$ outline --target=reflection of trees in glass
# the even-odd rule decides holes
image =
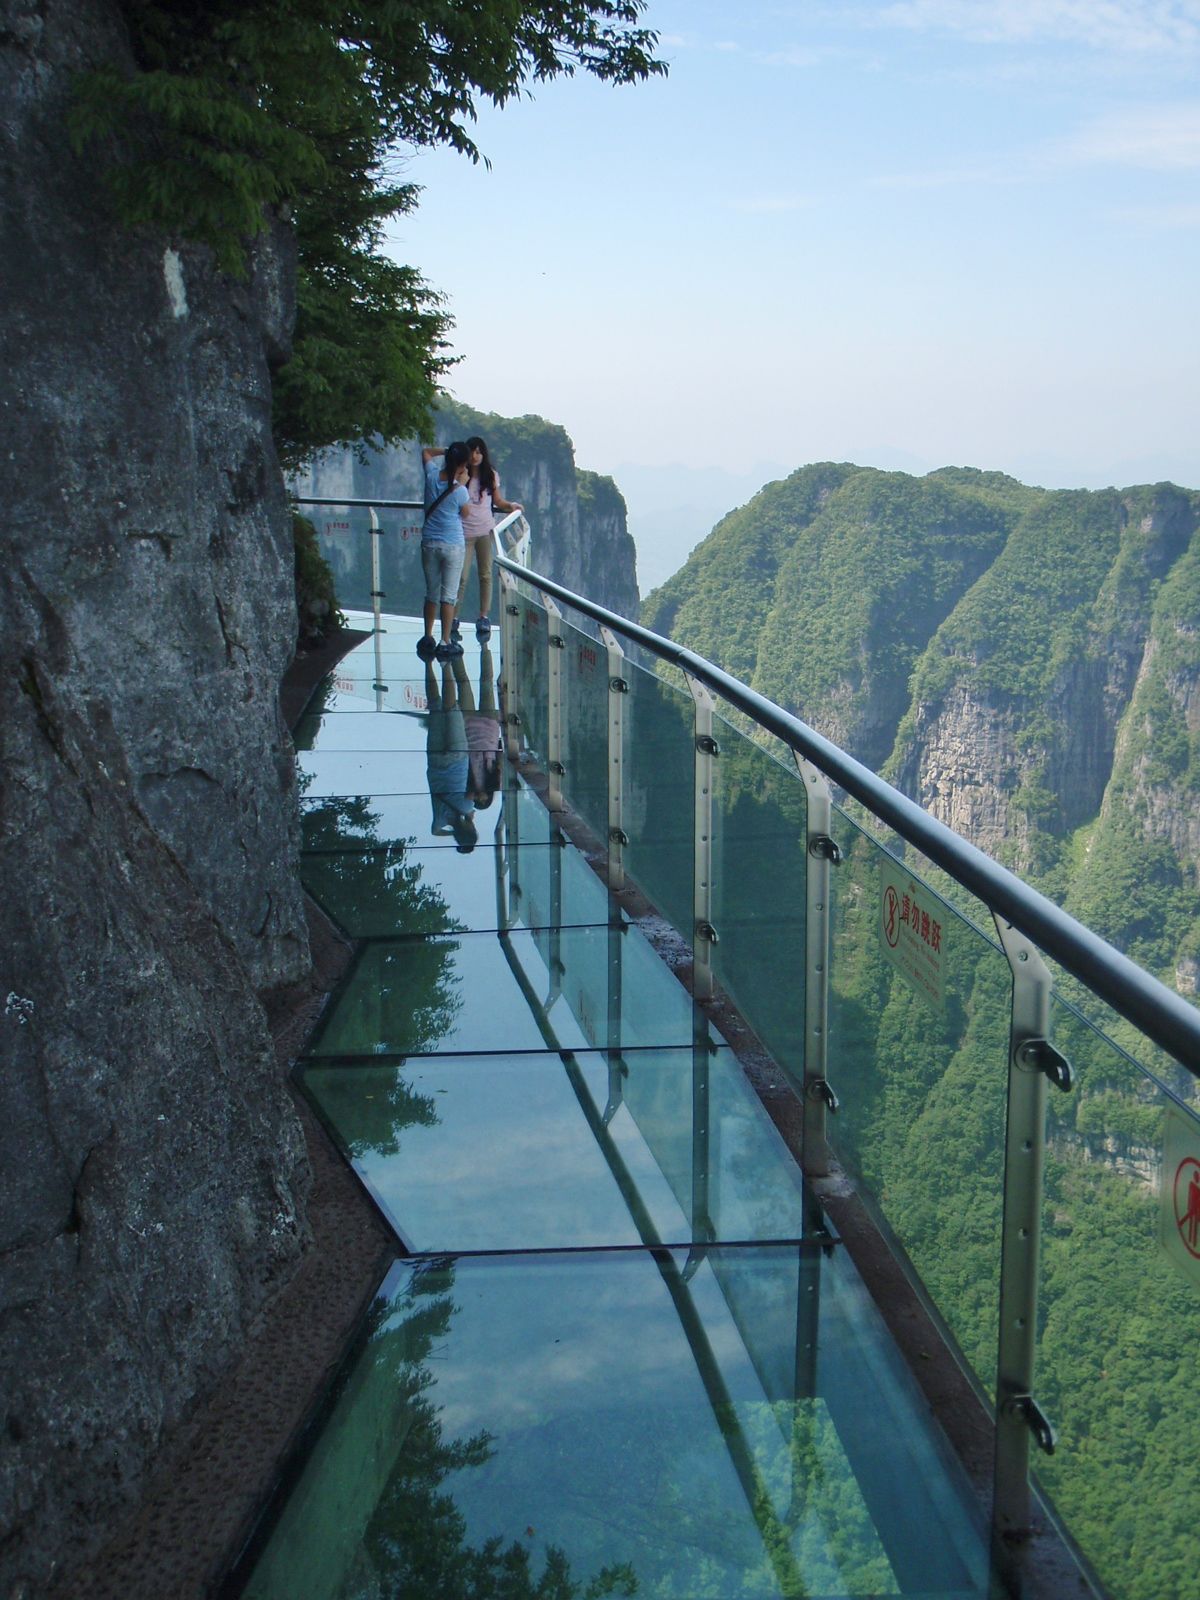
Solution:
[[[403,1447],[365,1526],[353,1581],[343,1592],[387,1595],[390,1600],[421,1600],[435,1594],[439,1600],[591,1600],[637,1593],[637,1579],[628,1565],[605,1567],[587,1582],[573,1578],[565,1552],[548,1545],[540,1574],[535,1569],[535,1556],[528,1544],[495,1536],[473,1546],[468,1540],[465,1520],[445,1482],[453,1474],[482,1466],[493,1456],[492,1440],[485,1431],[460,1439],[445,1439],[438,1409],[430,1395],[437,1379],[428,1363],[436,1358],[438,1344],[450,1335],[455,1308],[451,1296],[455,1267],[438,1263],[415,1268],[406,1290],[378,1312],[368,1356],[384,1373],[402,1404]]]
[[[302,876],[309,891],[353,937],[377,931],[414,936],[460,930],[436,887],[422,881],[422,868],[405,857],[414,839],[377,843],[378,818],[366,796],[335,797],[307,813]],[[353,978],[336,1005],[326,1030],[336,1037],[338,1054],[376,1053],[398,1019],[402,1019],[403,1041],[391,1041],[396,1048],[415,1053],[432,1048],[449,1030],[461,1003],[454,993],[458,981],[452,973],[453,943],[419,936],[399,946],[369,946],[361,953]],[[403,1116],[407,1106],[401,1098],[396,1109]]]
[[[360,1068],[346,1064],[328,1068],[311,1062],[305,1074],[306,1085],[354,1161],[369,1155],[386,1156],[397,1155],[403,1130],[416,1126],[433,1127],[440,1122],[433,1097],[413,1091],[402,1075],[406,1068],[400,1063]]]

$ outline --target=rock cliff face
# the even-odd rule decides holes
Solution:
[[[572,443],[563,428],[537,417],[510,419],[447,402],[436,418],[436,444],[477,434],[485,439],[500,476],[504,498],[524,504],[533,532],[533,566],[547,577],[594,599],[625,616],[636,618],[639,604],[636,574],[636,549],[627,528],[624,502],[613,480],[576,468]],[[420,499],[422,491],[419,444],[388,448],[360,461],[349,451],[326,452],[296,486],[300,493],[333,499]],[[401,557],[415,572],[418,555],[413,548]]]
[[[8,4],[0,21],[0,272],[3,276],[0,498],[5,507],[1,848],[6,891],[0,906],[0,1015],[5,1065],[0,1094],[0,1362],[5,1375],[0,1450],[0,1593],[40,1592],[54,1565],[79,1558],[134,1489],[157,1442],[236,1349],[241,1334],[301,1248],[306,1165],[292,1106],[277,1073],[257,990],[297,978],[307,967],[307,942],[296,875],[293,755],[277,710],[277,688],[294,640],[290,542],[284,494],[270,439],[269,363],[283,357],[292,314],[288,253],[264,247],[250,281],[233,287],[211,270],[204,253],[128,236],[107,212],[96,176],[72,156],[63,126],[73,75],[103,62],[129,65],[117,8],[103,0]]]

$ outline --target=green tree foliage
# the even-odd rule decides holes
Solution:
[[[332,573],[320,550],[315,527],[310,520],[297,514],[293,514],[294,575],[300,643],[319,640],[335,629],[345,626],[345,619],[337,604]]]
[[[479,160],[469,128],[480,99],[502,106],[534,83],[584,70],[618,85],[666,71],[652,54],[657,36],[638,25],[645,0],[372,0],[355,7],[329,0],[123,0],[136,71],[107,67],[82,78],[71,118],[77,149],[100,142],[109,160],[105,177],[124,222],[211,246],[222,269],[244,272],[248,245],[275,217],[290,219],[299,249],[298,312],[292,363],[278,386],[276,424],[282,458],[292,468],[325,445],[407,437],[423,431],[448,361],[443,340],[449,324],[439,297],[415,272],[378,254],[385,222],[415,205],[417,189],[393,179],[399,149],[443,143]]]

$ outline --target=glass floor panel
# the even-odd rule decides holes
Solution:
[[[406,934],[498,930],[502,928],[594,925],[624,918],[602,882],[578,854],[555,845],[531,844],[505,850],[485,839],[470,853],[392,844],[355,851],[308,852],[302,857],[301,874],[305,888],[346,934],[353,938],[388,938]]]
[[[362,1346],[347,1367],[319,1437],[243,1593],[255,1600],[346,1600],[360,1596],[651,1596],[671,1600],[711,1597],[982,1595],[982,1557],[963,1490],[928,1438],[906,1374],[887,1360],[887,1341],[842,1252],[805,1244],[712,1249],[694,1261],[686,1250],[421,1261],[397,1266],[372,1309]],[[861,1456],[865,1414],[872,1414],[890,1465],[887,1485]],[[765,1322],[753,1313],[766,1302],[776,1310]]]
[[[435,1051],[470,1053],[500,1050],[665,1047],[692,1044],[694,1030],[709,1031],[704,1017],[637,930],[627,926],[494,934],[478,933],[369,943],[362,948],[311,1052],[315,1055],[417,1054]],[[619,979],[619,1007],[609,1006]]]
[[[302,1067],[301,1082],[310,1099],[408,1249],[428,1253],[797,1238],[805,1233],[801,1180],[730,1051],[639,1050],[618,1057],[596,1052],[417,1058],[352,1064],[309,1059]]]
[[[425,751],[427,744],[427,735],[422,719],[424,709],[389,705],[379,713],[364,707],[351,710],[330,711],[326,708],[306,714],[292,735],[297,751],[306,752],[319,747],[323,754],[346,751]]]
[[[422,794],[429,802],[428,756],[423,744],[420,748],[409,749],[324,751],[305,753],[303,797],[308,801],[352,795],[391,794],[395,795]],[[467,751],[463,743],[461,753],[465,762]]]
[[[431,834],[432,806],[423,764],[417,764],[417,792],[351,793],[301,800],[301,834],[303,850],[359,849],[398,841],[456,849],[455,839]],[[489,840],[502,818],[507,838],[515,844],[562,842],[559,828],[540,800],[524,784],[497,797],[495,808],[474,813],[479,841]]]

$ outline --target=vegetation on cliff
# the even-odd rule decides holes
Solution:
[[[245,270],[247,244],[275,217],[290,220],[299,248],[298,311],[292,359],[276,386],[276,428],[283,460],[293,466],[325,444],[399,438],[422,430],[448,362],[444,340],[449,324],[439,295],[412,269],[379,254],[384,224],[416,204],[416,186],[394,182],[395,153],[405,146],[447,144],[475,160],[481,156],[469,132],[478,100],[504,105],[533,83],[584,70],[613,83],[630,83],[667,69],[652,53],[658,36],[638,25],[645,0],[507,0],[469,7],[429,0],[398,6],[379,0],[353,7],[331,0],[282,5],[276,0],[120,0],[138,70],[98,69],[81,79],[71,120],[76,149],[99,149],[116,209],[124,221],[167,236],[207,244],[230,273]]]
[[[806,466],[722,520],[681,570],[646,601],[642,620],[722,663],[832,737],[989,849],[1010,861],[1167,979],[1194,943],[1200,912],[1194,794],[1200,776],[1194,709],[1200,656],[1195,619],[1200,613],[1200,496],[1166,485],[1094,492],[1041,490],[996,473],[948,467],[921,479],[846,465]]]

